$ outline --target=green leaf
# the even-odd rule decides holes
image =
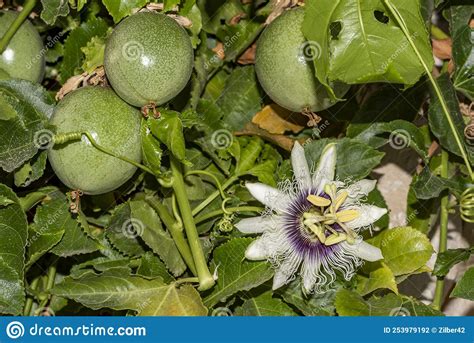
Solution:
[[[105,21],[101,18],[91,17],[88,21],[81,23],[81,25],[72,30],[66,40],[64,46],[64,57],[61,66],[61,78],[63,82],[75,75],[82,73],[81,67],[85,56],[81,49],[87,46],[88,44],[94,37],[105,38],[108,30],[108,27]]]
[[[368,240],[368,242],[380,248],[384,258],[383,262],[390,268],[395,276],[411,273],[425,265],[433,253],[433,248],[428,238],[420,232],[410,227],[400,227],[382,231],[377,237]]]
[[[175,276],[179,276],[186,270],[186,266],[170,234],[162,228],[161,221],[158,215],[152,207],[146,202],[142,200],[130,202],[131,215],[133,224],[137,233],[143,240],[164,262],[168,268]]]
[[[436,175],[431,171],[429,167],[425,167],[419,175],[415,175],[413,179],[412,186],[414,192],[417,198],[423,200],[431,199],[439,197],[443,191],[448,189],[452,191],[456,194],[462,193],[463,186],[464,182],[456,178],[447,179],[440,177]]]
[[[66,230],[74,230],[78,223],[72,217],[66,197],[61,192],[55,192],[50,194],[46,200],[37,208],[34,219],[34,223],[30,227],[28,243],[27,265],[30,266],[53,247],[60,242]]]
[[[472,102],[474,98],[474,42],[473,40],[474,30],[469,24],[474,13],[474,6],[452,6],[449,10],[450,24],[453,47],[452,51],[454,63],[456,67],[454,75],[454,87],[459,91],[466,95]]]
[[[428,306],[411,297],[404,297],[393,294],[389,294],[382,297],[373,297],[367,300],[365,300],[358,294],[352,291],[344,289],[341,289],[337,294],[335,303],[337,312],[340,316],[441,316],[444,314]]]
[[[151,252],[147,252],[141,257],[139,266],[136,272],[136,274],[143,277],[152,279],[154,278],[161,277],[165,283],[169,283],[174,281],[174,278],[169,274],[167,269],[164,263],[155,255]]]
[[[178,288],[174,283],[169,285],[164,284],[161,278],[149,280],[136,276],[125,276],[122,269],[112,269],[98,275],[91,271],[86,272],[79,278],[75,279],[68,277],[54,287],[51,293],[55,295],[73,300],[92,309],[110,308],[116,310],[133,310],[138,312],[142,315],[159,315],[163,316],[178,315],[207,315],[207,310],[203,305],[199,294],[192,286],[185,286]]]
[[[473,301],[474,301],[474,286],[473,288],[474,280],[474,267],[470,267],[464,274],[461,278],[456,285],[456,286],[450,296],[467,299]]]
[[[427,150],[425,146],[424,136],[417,126],[409,122],[402,120],[396,120],[388,123],[375,123],[354,137],[354,139],[360,141],[377,148],[389,143],[392,148],[399,149],[410,147],[415,151],[426,161],[428,160]],[[379,135],[387,132],[390,136],[385,139],[380,139]]]
[[[148,1],[146,0],[102,0],[103,3],[112,17],[113,17],[115,23],[117,23],[123,18],[132,14],[132,9],[138,9],[146,5]]]
[[[305,18],[302,27],[302,31],[306,38],[310,41],[318,42],[316,47],[318,48],[317,54],[318,58],[314,59],[314,68],[316,77],[328,90],[333,98],[336,97],[329,83],[328,77],[330,64],[330,59],[329,46],[331,39],[331,29],[326,29],[316,30],[315,27],[319,27],[330,28],[331,20],[341,0],[320,0],[315,7],[313,3],[305,8]]]
[[[67,277],[53,288],[51,292],[52,294],[73,300],[93,309],[109,308],[117,310],[132,310],[139,311],[149,302],[151,298],[168,287],[163,282],[161,279],[148,280],[137,276],[129,276],[118,273],[111,270],[98,275],[91,271],[86,273],[77,279]]]
[[[427,235],[430,231],[430,229],[434,226],[434,222],[436,219],[437,209],[436,204],[440,200],[432,199],[424,200],[417,197],[414,189],[416,181],[416,177],[414,177],[410,186],[407,197],[407,218],[406,223],[415,229]],[[422,186],[419,183],[418,186]]]
[[[171,152],[180,162],[185,162],[185,143],[183,131],[183,126],[177,112],[165,110],[160,110],[161,115],[159,119],[149,118],[148,121],[148,125],[153,135],[169,148]]]
[[[19,200],[13,191],[5,185],[0,184],[0,198],[5,199],[1,202],[9,204],[0,208],[0,237],[3,237],[0,241],[0,284],[2,284],[0,292],[0,313],[6,314],[19,315],[22,310],[25,297],[23,286],[24,288],[25,248],[27,241],[27,221],[26,216],[19,203]]]
[[[210,294],[204,300],[204,305],[211,307],[240,291],[249,290],[262,284],[273,276],[273,271],[271,267],[268,263],[251,261],[245,259],[245,251],[253,239],[249,238],[236,238],[222,245],[215,249],[212,263],[218,274],[218,278],[217,283]]]
[[[38,85],[25,80],[0,80],[0,94],[10,105],[15,110],[16,114],[15,118],[7,121],[0,120],[0,135],[2,138],[0,141],[0,167],[7,172],[11,172],[22,165],[36,154],[40,145],[38,144],[43,138],[49,141],[54,133],[46,129],[47,121],[51,117],[53,110],[53,101],[45,89]]]
[[[261,108],[261,98],[258,87],[254,68],[250,66],[245,67],[239,67],[235,69],[227,80],[224,90],[216,103],[221,109],[224,115],[223,120],[230,131],[242,130],[245,126]]]
[[[131,210],[129,202],[120,205],[115,208],[106,229],[106,236],[112,245],[122,253],[128,256],[139,256],[145,253],[144,247],[138,238],[137,232],[133,222],[131,219]]]
[[[67,0],[40,0],[43,6],[43,10],[41,12],[41,19],[49,25],[54,25],[58,17],[66,17],[69,13],[69,5]]]
[[[90,74],[97,68],[103,65],[104,63],[105,43],[105,39],[100,37],[93,37],[87,44],[86,46],[81,48],[81,50],[84,54],[84,61],[82,65],[82,70]]]
[[[442,147],[451,152],[459,156],[462,156],[460,148],[456,141],[455,137],[447,120],[439,100],[434,90],[431,90],[431,103],[429,111],[429,125],[432,132],[438,139]],[[465,125],[462,115],[460,111],[458,99],[454,88],[450,80],[449,75],[443,73],[437,80],[437,82],[447,103],[450,116],[454,124],[455,129],[462,145],[469,155],[470,160],[473,161],[473,156],[474,150],[467,145],[464,138],[464,129]]]
[[[42,177],[46,166],[47,155],[47,151],[42,151],[31,160],[27,162],[17,170],[15,171],[14,178],[15,185],[18,187],[28,187],[32,182],[37,180]]]
[[[375,263],[366,263],[363,268],[363,272],[365,275],[358,274],[356,277],[357,281],[357,292],[363,296],[368,294],[378,289],[389,289],[398,295],[398,290],[394,275],[390,268],[384,263],[377,262]]]
[[[89,236],[84,232],[79,224],[80,220],[75,223],[69,222],[65,227],[64,235],[58,244],[52,248],[50,252],[58,256],[62,257],[66,257],[94,252],[100,249],[101,245],[94,239]]]
[[[318,57],[315,62],[316,75],[321,82],[327,85],[329,81],[338,80],[348,84],[355,84],[373,82],[388,82],[409,85],[414,85],[424,73],[423,67],[402,31],[384,4],[382,0],[371,0],[354,2],[349,0],[341,0],[336,2],[311,0],[307,6],[303,30],[309,43],[318,47]],[[420,11],[420,0],[398,0],[395,5],[407,26],[413,40],[420,52],[424,61],[431,70],[433,60],[430,42]]]
[[[450,249],[444,252],[438,254],[437,258],[432,274],[438,277],[443,277],[447,275],[452,267],[457,264],[464,261],[468,260],[470,256],[474,253],[474,247],[466,249]]]
[[[272,292],[269,291],[252,297],[245,296],[244,299],[247,298],[244,302],[241,307],[236,310],[236,315],[243,316],[295,316],[297,315],[291,308],[278,298],[272,297]]]
[[[148,127],[146,120],[142,120],[141,131],[142,154],[142,158],[145,165],[152,169],[153,172],[157,175],[161,173],[161,159],[163,154],[162,150],[160,146],[160,142],[154,137]]]
[[[346,138],[337,140],[321,139],[305,144],[305,153],[310,167],[316,166],[319,161],[320,156],[325,146],[330,143],[336,143],[337,148],[336,176],[341,180],[349,179],[355,181],[362,179],[369,175],[374,168],[379,165],[385,153],[376,150],[368,145],[359,141]]]
[[[140,316],[206,316],[208,312],[207,308],[203,304],[201,297],[195,288],[189,285],[178,287],[174,284],[170,284],[169,286],[163,287],[156,292],[153,298],[151,298],[149,302],[139,313]]]
[[[18,115],[15,109],[8,100],[8,95],[4,94],[5,93],[0,93],[0,120],[9,120],[14,118]]]
[[[336,284],[336,288],[320,294],[304,294],[302,288],[301,281],[298,279],[275,291],[283,298],[283,300],[287,303],[292,305],[299,310],[306,316],[326,316],[334,314],[334,306],[333,304],[336,293],[336,289],[340,288],[341,284]]]
[[[131,270],[130,265],[130,259],[121,257],[117,258],[111,257],[100,257],[78,264],[76,264],[71,268],[69,276],[75,279],[79,279],[83,276],[86,275],[92,271],[104,272],[111,271],[117,272],[118,270],[123,271],[124,275],[130,274]]]

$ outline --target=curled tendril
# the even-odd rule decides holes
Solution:
[[[474,185],[470,185],[470,187],[468,188],[462,193],[460,203],[460,212],[462,220],[469,223],[474,223]]]
[[[468,110],[467,109],[467,113],[462,113],[464,114],[470,118],[470,121],[465,128],[464,133],[465,137],[470,141],[474,141],[474,102],[472,103],[471,103]]]
[[[67,142],[72,141],[81,140],[83,133],[81,132],[71,132],[73,133],[58,134],[53,137],[53,140],[54,144],[63,144]]]
[[[234,218],[234,214],[232,213],[228,214],[225,214],[220,220],[217,224],[219,231],[226,233],[228,233],[232,231],[234,227],[233,222]]]

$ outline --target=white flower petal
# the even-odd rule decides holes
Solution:
[[[371,225],[387,213],[387,209],[371,205],[364,205],[357,206],[350,206],[343,209],[353,209],[358,211],[360,215],[355,219],[344,224],[351,229],[356,229]]]
[[[258,238],[249,245],[245,253],[245,257],[250,260],[257,261],[261,260],[265,260],[268,256],[267,248],[265,243],[265,239],[263,238]]]
[[[290,254],[292,255],[286,257],[284,261],[279,265],[276,271],[274,276],[272,289],[275,290],[283,286],[289,282],[292,278],[296,272],[302,261],[302,259],[299,255],[295,254]]]
[[[261,233],[267,228],[276,226],[278,223],[278,217],[270,216],[263,217],[259,216],[257,217],[247,218],[243,219],[236,224],[235,225],[237,229],[243,233]]]
[[[337,157],[336,152],[336,145],[333,143],[327,145],[324,149],[321,155],[320,160],[318,164],[317,169],[314,174],[312,179],[313,187],[317,188],[318,194],[323,191],[325,185],[329,182],[334,180],[335,175],[336,161]]]
[[[276,210],[280,212],[284,212],[289,204],[289,200],[287,196],[278,190],[270,186],[260,183],[248,183],[245,185],[254,198],[271,209]]]
[[[377,181],[375,180],[364,179],[357,182],[351,185],[346,189],[345,189],[348,193],[348,198],[345,203],[347,204],[352,203],[366,196],[375,189]]]
[[[307,189],[311,187],[312,182],[309,168],[305,155],[304,149],[297,140],[294,144],[291,154],[291,161],[294,174],[297,181],[301,189]]]
[[[383,259],[382,253],[380,249],[362,240],[361,241],[353,245],[346,242],[342,243],[345,249],[348,250],[356,256],[364,260],[372,262],[377,261]]]

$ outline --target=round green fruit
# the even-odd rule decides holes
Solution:
[[[28,80],[34,82],[41,82],[43,78],[45,66],[44,49],[44,45],[38,32],[34,26],[27,20],[19,28],[0,57],[0,68],[13,78],[18,78]],[[19,14],[12,12],[0,12],[0,37],[4,35],[12,23]]]
[[[186,85],[190,78],[193,67],[193,50],[191,41],[185,30],[174,20],[165,15],[151,12],[146,12],[133,15],[122,21],[114,30],[107,42],[106,47],[104,64],[107,76],[112,86],[119,96],[127,102],[135,106],[141,107],[152,103],[160,105],[174,98]]]
[[[119,155],[139,163],[141,159],[140,125],[141,115],[139,111],[121,100],[111,89],[99,87],[86,87],[68,94],[57,106],[50,122],[56,127],[57,134],[65,134],[75,132],[89,132],[100,145]],[[136,172],[136,167],[115,157],[106,154],[94,148],[84,135],[82,140],[69,142],[55,146],[49,150],[48,157],[54,171],[61,181],[71,189],[80,190],[87,194],[97,195],[114,190],[126,182]]]
[[[301,30],[304,17],[304,8],[296,8],[285,12],[268,25],[257,42],[256,61],[256,71],[258,79],[266,93],[279,105],[292,111],[299,112],[306,110],[315,111],[320,111],[330,107],[334,104],[325,87],[319,83],[315,76],[312,59],[319,53],[318,48],[307,42]],[[349,86],[339,83],[333,85],[337,97],[341,97],[348,91]]]

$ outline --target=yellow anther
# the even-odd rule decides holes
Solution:
[[[324,230],[321,226],[310,224],[312,225],[308,225],[308,226],[312,232],[316,235],[319,240],[323,243],[325,242],[326,238],[324,231]]]
[[[327,237],[324,243],[327,246],[333,245],[341,242],[347,239],[347,238],[346,234],[342,233],[340,233],[337,235],[334,234]]]
[[[326,207],[330,205],[331,203],[331,201],[330,200],[319,196],[313,195],[308,195],[307,200],[313,204],[314,205],[320,207]]]
[[[336,215],[338,221],[343,223],[351,221],[359,217],[360,215],[360,213],[356,210],[344,210],[337,212]]]
[[[337,196],[336,200],[333,205],[334,205],[334,210],[337,211],[345,201],[346,200],[348,196],[348,192],[347,191],[343,191]]]

